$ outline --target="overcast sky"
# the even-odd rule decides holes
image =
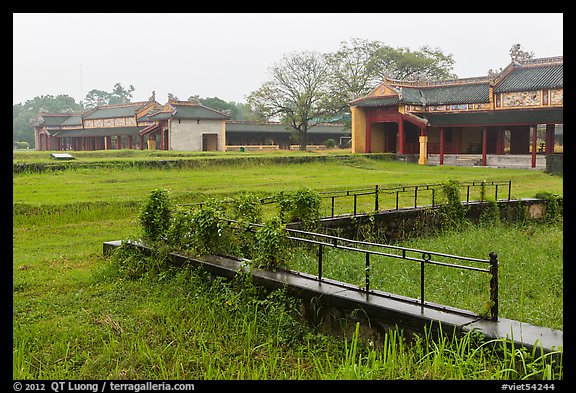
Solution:
[[[170,92],[183,101],[190,96],[217,97],[226,101],[245,102],[245,97],[270,79],[269,68],[286,54],[308,50],[323,53],[333,52],[339,49],[341,42],[357,38],[379,41],[394,48],[405,47],[415,51],[425,45],[440,49],[445,54],[452,54],[455,62],[453,71],[461,78],[486,75],[489,69],[505,68],[510,62],[509,51],[513,44],[520,43],[525,51],[533,51],[536,57],[563,56],[563,13],[425,13],[421,14],[377,13],[235,13],[133,14],[43,13],[39,14],[17,13],[13,15],[13,104],[22,103],[37,96],[67,94],[79,102],[92,88],[111,92],[117,81],[125,87],[134,86],[133,101],[146,101],[155,90],[157,102],[165,103]]]

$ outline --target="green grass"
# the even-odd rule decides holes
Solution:
[[[419,165],[356,157],[345,160],[334,159],[324,162],[276,165],[259,162],[208,165],[191,168],[156,169],[131,167],[85,168],[18,174],[13,179],[13,378],[34,379],[241,379],[460,379],[523,378],[535,370],[546,370],[547,360],[538,355],[509,350],[507,359],[494,355],[487,346],[455,356],[466,341],[456,343],[424,341],[416,345],[404,342],[401,331],[390,335],[384,349],[372,349],[369,342],[350,336],[345,341],[321,334],[302,323],[296,301],[281,292],[271,295],[260,293],[249,286],[231,284],[188,269],[157,271],[136,279],[128,279],[119,272],[113,261],[102,256],[102,242],[135,237],[139,230],[138,209],[152,188],[167,188],[178,202],[200,201],[210,197],[234,196],[243,190],[268,195],[283,190],[294,190],[304,186],[318,190],[339,189],[378,184],[413,184],[437,182],[451,178],[462,180],[513,180],[513,196],[529,197],[542,190],[562,194],[562,178],[537,171],[454,167],[423,167]],[[535,296],[534,275],[556,283],[561,275],[556,262],[550,269],[531,271],[547,262],[544,255],[553,254],[558,261],[558,232],[553,228],[550,235],[536,227],[526,238],[552,243],[524,264],[520,277],[525,279],[523,286],[513,288],[524,295],[523,302],[501,299],[501,307],[512,315],[522,314],[522,319],[561,327],[561,303],[553,297]],[[527,259],[520,251],[508,250],[497,243],[500,261]],[[520,284],[520,280],[514,281],[505,268],[502,273],[504,282]],[[562,378],[558,371],[544,375],[542,371],[537,377]],[[485,233],[480,241],[492,244],[494,239]],[[417,243],[420,248],[435,248],[435,243]],[[539,312],[542,302],[547,310]],[[115,159],[113,155],[98,159]]]
[[[489,259],[488,253],[497,251],[499,264],[499,316],[532,324],[563,330],[563,224],[550,225],[533,223],[528,225],[516,225],[500,224],[493,226],[481,226],[469,225],[463,230],[448,232],[426,238],[412,239],[400,242],[395,245],[481,259]],[[429,265],[425,269],[425,300],[479,313],[483,312],[490,293],[490,274]],[[416,299],[420,298],[420,263],[372,255],[370,265],[370,288],[410,297]],[[326,247],[323,253],[323,277],[346,282],[365,288],[365,257],[363,253],[345,251]],[[288,268],[316,275],[318,271],[317,247],[310,249],[301,247],[290,252]],[[476,266],[487,269],[488,265]],[[455,263],[447,259],[446,263]]]

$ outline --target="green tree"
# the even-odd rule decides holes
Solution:
[[[116,83],[113,88],[111,92],[107,92],[102,90],[94,89],[88,92],[85,98],[84,103],[85,108],[93,108],[97,106],[104,105],[111,105],[118,104],[127,103],[131,102],[132,96],[132,92],[136,89],[131,85],[129,85],[128,89],[124,88],[120,83]]]
[[[47,95],[34,98],[23,103],[17,104],[13,106],[13,142],[27,142],[31,148],[35,146],[34,137],[34,128],[29,124],[39,118],[41,112],[58,113],[68,113],[77,112],[82,109],[80,104],[76,103],[74,99],[67,95],[59,95],[57,96]]]
[[[440,48],[432,48],[428,46],[423,46],[417,51],[413,51],[408,48],[403,47],[399,48],[392,48],[387,46],[383,46],[376,51],[371,68],[375,70],[379,80],[383,81],[386,76],[393,79],[418,80],[441,80],[458,78],[452,71],[454,64],[454,60],[451,54],[447,55],[442,52]]]
[[[300,146],[300,150],[306,150],[308,130],[315,125],[324,121],[329,115],[333,114],[333,109],[328,105],[329,67],[322,54],[310,51],[304,51],[285,55],[281,61],[273,65],[270,70],[272,76],[270,80],[264,83],[261,88],[251,93],[247,98],[247,102],[254,112],[261,113],[268,119],[279,119],[294,131]]]

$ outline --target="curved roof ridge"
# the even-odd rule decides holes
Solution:
[[[482,76],[463,78],[440,80],[426,80],[412,81],[408,80],[394,79],[386,77],[385,80],[389,83],[400,86],[417,88],[436,87],[448,85],[473,84],[485,83],[489,83],[491,80],[490,76],[486,75],[487,76]]]

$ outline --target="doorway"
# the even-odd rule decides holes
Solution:
[[[202,151],[218,151],[218,134],[202,134]]]

